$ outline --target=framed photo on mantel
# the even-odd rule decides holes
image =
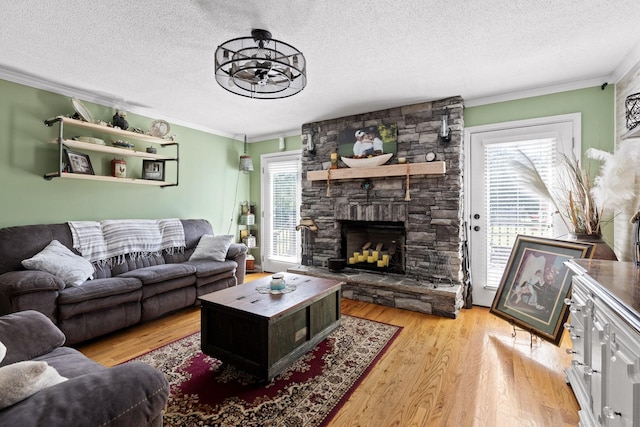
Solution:
[[[344,157],[365,157],[368,155],[376,155],[388,153],[397,154],[397,124],[393,124],[385,125],[381,124],[376,126],[368,126],[359,128],[347,129],[340,131],[338,135],[338,155]]]
[[[563,325],[570,314],[564,300],[570,294],[572,274],[570,269],[563,263],[573,258],[589,258],[593,249],[593,244],[571,241],[565,241],[521,235],[517,235],[513,248],[490,310],[491,313],[506,320],[510,323],[555,344],[559,345],[564,330]]]

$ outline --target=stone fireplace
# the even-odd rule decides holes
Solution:
[[[341,256],[347,263],[348,267],[383,273],[405,274],[405,248],[406,234],[403,222],[372,221],[340,221],[341,229]],[[357,255],[361,259],[354,259]]]
[[[309,253],[303,255],[307,265],[300,267],[309,274],[331,275],[327,267],[329,258],[343,258],[347,261],[367,243],[371,242],[372,249],[381,244],[380,250],[394,256],[387,269],[368,262],[348,265],[344,272],[332,274],[346,282],[342,292],[345,297],[411,309],[455,318],[463,302],[460,280],[462,219],[462,148],[463,102],[460,96],[446,99],[307,124],[303,125],[302,194],[301,217],[312,219],[319,229],[315,232],[303,234],[303,248],[309,248]],[[404,157],[408,164],[401,167],[427,164],[425,154],[435,152],[437,162],[444,162],[444,173],[418,173],[399,176],[374,176],[363,178],[331,178],[330,170],[327,179],[310,179],[311,174],[325,170],[333,152],[337,152],[337,138],[340,131],[379,125],[397,124],[398,133],[397,153],[387,164],[398,164],[397,158]],[[434,285],[434,259],[450,259],[451,277],[446,288]],[[446,110],[449,114],[452,138],[447,144],[438,139],[441,117]],[[304,141],[311,134],[316,149],[310,153]],[[363,191],[365,180],[371,181]],[[340,161],[339,168],[348,168]]]

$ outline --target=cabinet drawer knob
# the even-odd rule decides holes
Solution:
[[[602,408],[602,412],[604,416],[610,419],[614,419],[617,416],[622,416],[621,412],[614,411],[611,407],[607,406],[606,406]]]
[[[575,327],[570,324],[571,323],[565,322],[563,325],[564,329],[567,330],[573,330],[574,328]]]

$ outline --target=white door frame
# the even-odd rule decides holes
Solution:
[[[261,263],[262,270],[274,272],[285,271],[289,268],[294,267],[300,264],[301,248],[297,247],[297,259],[295,263],[288,263],[279,261],[267,260],[268,252],[267,243],[267,235],[272,231],[268,229],[266,217],[270,215],[269,207],[267,202],[271,199],[267,193],[268,189],[266,184],[265,169],[265,164],[270,160],[276,160],[279,158],[292,158],[296,157],[300,159],[302,155],[302,150],[291,150],[287,151],[265,154],[260,155],[261,163],[261,206],[262,210],[261,215],[260,245]],[[298,205],[298,217],[300,212]],[[301,172],[298,174],[301,176]]]
[[[472,161],[471,157],[472,149],[471,142],[474,135],[490,132],[516,130],[521,128],[570,122],[572,126],[573,138],[573,151],[579,160],[581,155],[581,113],[570,113],[568,114],[505,122],[501,122],[465,128],[464,132],[463,149],[465,153],[463,167],[464,202],[464,219],[467,224],[468,247],[470,248],[470,257],[473,258],[472,248],[473,236],[473,222],[471,204],[471,195]],[[474,279],[474,269],[471,267],[471,276],[473,288],[473,303],[477,305],[489,307],[493,301],[497,288],[492,286],[488,286]]]

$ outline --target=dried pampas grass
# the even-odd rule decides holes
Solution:
[[[522,153],[522,160],[517,160],[512,163],[523,182],[529,190],[541,197],[551,201],[569,230],[575,233],[600,234],[603,222],[611,220],[626,204],[637,197],[636,170],[640,162],[640,148],[629,141],[622,141],[614,154],[608,152],[591,148],[586,151],[587,157],[602,162],[600,173],[592,182],[587,172],[581,169],[578,160],[562,156],[562,167],[558,169],[557,185],[549,189],[542,179],[535,165],[529,157]]]
[[[613,215],[628,202],[632,200],[636,197],[636,170],[640,163],[640,148],[631,141],[621,141],[613,154],[600,150],[591,148],[586,151],[586,155],[590,158],[601,162],[600,174],[595,178],[592,193],[595,201],[607,211],[609,215]]]
[[[577,159],[563,155],[561,159],[561,166],[557,171],[558,175],[553,187],[549,188],[543,180],[534,163],[527,155],[521,152],[522,160],[514,160],[513,165],[521,180],[530,191],[550,201],[554,206],[568,230],[574,233],[596,235],[601,233],[602,219],[602,210],[595,200],[592,194],[592,182],[586,172],[581,169]]]

